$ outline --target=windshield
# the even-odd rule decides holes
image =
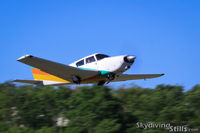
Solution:
[[[101,54],[97,54],[96,57],[97,60],[101,60],[101,59],[109,57],[108,55]]]

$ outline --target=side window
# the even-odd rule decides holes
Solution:
[[[86,63],[96,62],[95,61],[95,60],[94,56],[90,56],[92,57],[86,58]]]
[[[84,65],[84,60],[82,60],[76,63],[77,67],[83,65]]]

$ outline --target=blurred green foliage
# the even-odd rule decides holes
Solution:
[[[10,82],[7,82],[0,84],[0,133],[131,133],[135,132],[140,133],[157,133],[170,132],[163,128],[148,128],[146,129],[138,127],[138,123],[169,123],[176,126],[186,125],[191,128],[200,129],[200,85],[196,85],[188,91],[184,92],[183,87],[181,86],[163,85],[159,85],[154,89],[143,88],[136,86],[125,88],[112,89],[107,86],[83,86],[76,89],[72,89],[66,86],[52,87],[40,87],[29,85],[21,86],[17,86]]]

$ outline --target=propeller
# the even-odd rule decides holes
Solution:
[[[137,56],[133,56],[129,55],[124,57],[124,61],[128,63],[134,63],[134,61],[136,57]]]

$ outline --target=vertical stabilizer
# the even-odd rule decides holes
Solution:
[[[50,81],[65,82],[70,82],[65,80],[50,74],[42,71],[40,69],[33,67],[31,67],[31,69],[33,76],[35,80],[45,80]]]

